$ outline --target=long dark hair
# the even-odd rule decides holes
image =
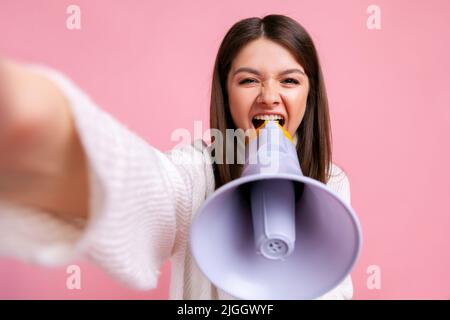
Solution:
[[[226,88],[227,78],[233,60],[244,46],[248,43],[259,38],[263,37],[275,42],[289,50],[303,67],[309,79],[310,87],[304,117],[297,131],[298,138],[297,153],[303,174],[326,184],[330,176],[332,159],[331,148],[331,134],[328,101],[323,77],[317,53],[313,41],[307,32],[298,22],[291,18],[283,15],[268,15],[263,18],[253,17],[242,20],[234,24],[225,36],[220,46],[215,62],[212,81],[210,111],[210,129],[217,129],[222,133],[222,137],[226,137],[226,129],[237,129],[231,117],[228,101],[228,96]],[[214,162],[215,187],[217,188],[240,176],[241,166],[235,162],[231,164]],[[223,143],[222,155],[226,155],[226,143]]]

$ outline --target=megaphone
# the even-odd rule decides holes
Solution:
[[[257,130],[255,137],[248,142],[245,155],[245,162],[241,176],[217,189],[199,209],[191,224],[190,241],[191,251],[196,263],[205,276],[217,287],[236,298],[254,300],[265,299],[314,299],[320,297],[340,284],[351,271],[360,253],[362,239],[360,223],[352,208],[324,184],[303,175],[292,138],[276,121],[267,121]]]

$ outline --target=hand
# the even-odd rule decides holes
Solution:
[[[58,87],[50,80],[27,69],[24,65],[8,60],[0,58],[0,199],[36,207],[66,217],[88,217],[88,184],[85,154],[78,136],[67,99]]]

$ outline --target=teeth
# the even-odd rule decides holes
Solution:
[[[253,118],[259,120],[272,120],[283,119],[283,117],[279,115],[257,115]]]

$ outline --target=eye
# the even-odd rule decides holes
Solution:
[[[258,81],[257,80],[249,78],[247,78],[245,79],[240,81],[239,84],[253,83]],[[288,78],[283,81],[289,84],[299,84],[299,81],[293,78]]]
[[[299,81],[295,80],[297,79],[290,78],[288,78],[283,81],[292,81],[287,83],[291,84],[299,84]]]
[[[239,82],[239,84],[243,84],[255,82],[255,80],[250,78],[246,78],[248,79],[245,79]]]

